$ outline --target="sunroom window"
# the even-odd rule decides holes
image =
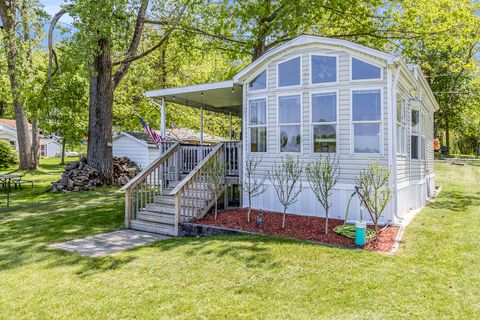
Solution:
[[[352,91],[352,114],[353,136],[353,149],[354,153],[380,153],[381,119],[381,90],[377,89],[373,90],[358,90]]]
[[[301,110],[300,95],[292,95],[290,96],[282,96],[278,98],[278,117],[280,136],[280,152],[300,152],[301,148]]]
[[[419,139],[420,131],[420,114],[419,110],[412,109],[411,114],[411,158],[414,159],[419,159],[420,137]]]
[[[337,94],[333,92],[331,93],[326,93],[312,94],[312,117],[313,139],[313,149],[315,153],[336,153],[337,137]]]
[[[351,64],[352,71],[351,69],[352,80],[368,80],[381,79],[381,72],[382,68],[366,62],[356,58],[352,57]]]
[[[267,71],[265,70],[259,74],[256,78],[249,83],[249,90],[252,91],[263,90],[267,88]]]
[[[300,57],[297,57],[278,64],[278,86],[281,87],[300,85],[301,81],[301,75],[300,68],[301,62]]]
[[[316,84],[333,82],[337,82],[337,59],[335,56],[315,55],[311,55],[311,80],[312,84]]]
[[[266,106],[266,99],[255,99],[249,101],[249,120],[250,142],[250,152],[266,152],[267,137],[266,136],[267,131]]]

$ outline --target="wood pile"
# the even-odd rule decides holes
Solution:
[[[60,180],[52,183],[52,192],[65,192],[85,190],[91,190],[98,186],[102,186],[104,183],[99,172],[87,164],[86,158],[83,158],[78,161],[72,162],[65,165],[65,170]],[[112,183],[115,185],[124,185],[127,183],[140,172],[140,169],[136,163],[127,157],[120,157],[122,158],[113,157],[113,179]]]

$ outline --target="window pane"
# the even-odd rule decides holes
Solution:
[[[278,83],[280,87],[296,85],[300,85],[300,57],[298,57],[293,59],[279,64],[278,71],[279,72],[278,76],[279,78]]]
[[[336,122],[336,94],[328,93],[324,94],[316,94],[312,95],[312,122]]]
[[[402,99],[401,95],[397,93],[396,98],[396,114],[397,122],[401,123],[402,121]]]
[[[257,76],[254,80],[249,83],[249,89],[250,91],[266,89],[267,85],[267,83],[266,70],[265,70]]]
[[[418,159],[418,138],[420,137],[412,135],[411,138],[411,158],[414,159]]]
[[[380,153],[380,124],[354,124],[354,153]]]
[[[313,127],[314,135],[314,152],[323,152],[328,153],[326,152],[335,153],[336,151],[336,125],[316,125]]]
[[[352,80],[373,79],[380,79],[381,77],[381,68],[365,62],[355,58],[352,58]]]
[[[280,140],[281,152],[300,152],[301,137],[300,132],[300,125],[293,126],[280,126]]]
[[[353,91],[352,98],[352,111],[353,121],[376,121],[381,120],[381,97],[380,90],[367,90],[365,91]]]
[[[295,95],[293,96],[289,96],[279,97],[279,123],[283,124],[290,123],[300,123],[300,95]]]
[[[311,61],[312,83],[318,83],[335,82],[337,81],[336,76],[336,57],[325,56],[311,55]]]
[[[419,117],[419,111],[417,110],[412,110],[411,117],[411,123],[412,133],[419,133],[420,126],[419,125],[420,120]]]
[[[250,119],[250,125],[259,125],[266,124],[266,99],[259,99],[257,100],[251,100],[249,104],[250,104],[250,109],[249,113]]]
[[[256,127],[254,128],[250,128],[251,137],[250,148],[251,152],[266,152],[266,127]]]

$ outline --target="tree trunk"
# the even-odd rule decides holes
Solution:
[[[15,13],[9,12],[3,12],[3,9],[1,13],[4,31],[3,37],[7,60],[7,65],[9,76],[10,86],[12,95],[16,125],[17,137],[19,153],[19,170],[28,170],[35,169],[33,165],[33,159],[31,149],[31,144],[29,130],[29,126],[24,107],[19,98],[20,85],[17,78],[17,64],[18,53],[15,38],[14,21],[12,17]]]
[[[32,165],[34,168],[34,170],[37,170],[39,165],[40,157],[40,134],[39,121],[37,117],[36,116],[32,123]]]
[[[60,164],[63,165],[65,164],[65,160],[66,148],[66,143],[65,139],[62,139],[62,147],[61,156],[61,160]]]
[[[250,223],[251,219],[251,197],[249,194],[249,200],[248,211],[247,218],[247,222]]]
[[[88,146],[87,161],[88,165],[99,171],[105,183],[109,184],[112,182],[113,170],[112,141],[113,109],[113,93],[112,64],[110,42],[109,38],[103,38],[98,41],[98,47],[99,51],[94,58],[92,65],[93,71],[90,76],[90,94]]]
[[[328,224],[329,220],[328,209],[326,209],[326,213],[325,228],[325,234],[328,234]]]
[[[450,147],[450,135],[449,126],[448,115],[446,115],[445,120],[445,126],[446,142],[446,146],[449,147]]]
[[[286,213],[286,208],[284,208],[282,220],[282,229],[286,228],[285,227]]]

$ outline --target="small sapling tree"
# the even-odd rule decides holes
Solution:
[[[213,193],[214,197],[215,205],[215,220],[217,219],[218,207],[218,203],[217,199],[219,195],[224,187],[225,171],[225,165],[223,160],[218,158],[213,160],[213,162],[206,171],[206,177],[207,187],[209,192]]]
[[[262,159],[260,158],[255,158],[251,157],[246,160],[245,169],[245,178],[244,183],[242,187],[243,191],[248,195],[248,209],[247,220],[249,224],[251,220],[250,218],[251,216],[251,206],[252,198],[261,194],[265,191],[264,184],[267,177],[266,175],[261,179],[259,179],[254,176],[257,166],[261,163]]]
[[[283,207],[283,211],[282,228],[285,228],[285,218],[287,209],[298,200],[298,197],[302,190],[302,184],[300,179],[303,168],[299,160],[288,154],[282,161],[281,166],[274,166],[268,174],[269,179],[274,187],[279,200]]]
[[[328,153],[325,157],[316,160],[312,163],[307,165],[306,170],[307,179],[312,190],[323,207],[326,213],[325,228],[325,234],[328,234],[328,228],[329,210],[331,206],[329,199],[332,193],[333,189],[339,178],[339,163],[338,158],[335,154],[332,158]]]
[[[356,184],[361,190],[363,201],[366,206],[373,223],[374,222],[376,238],[378,237],[378,221],[393,195],[392,189],[389,184],[389,178],[391,173],[389,169],[376,163],[377,164],[369,164],[367,169],[361,170],[359,177],[355,178]]]

